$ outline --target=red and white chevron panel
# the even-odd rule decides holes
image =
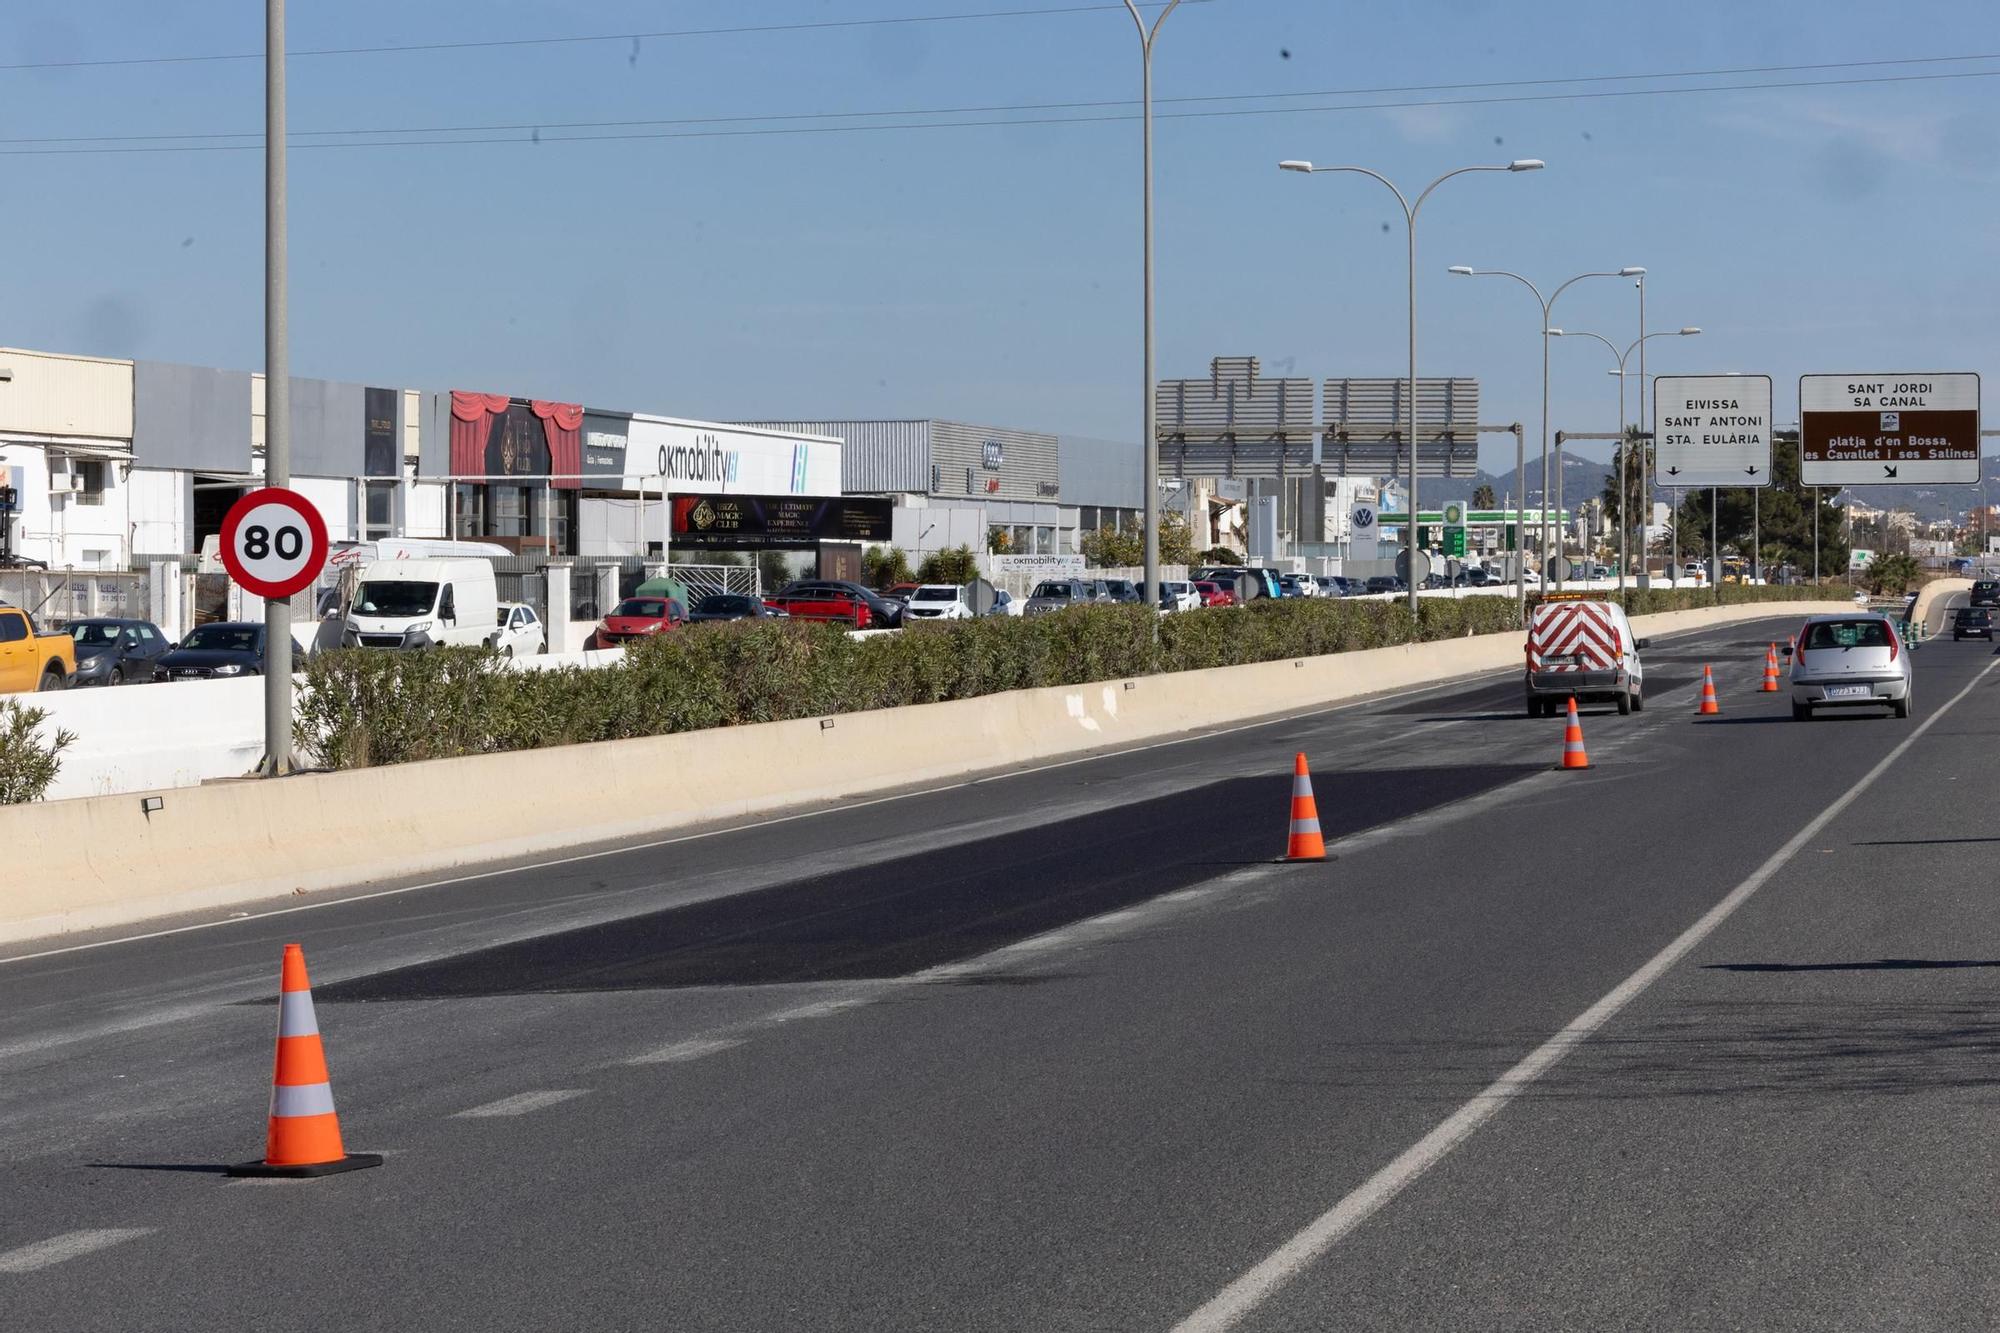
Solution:
[[[1618,634],[1608,603],[1586,601],[1544,606],[1536,614],[1527,647],[1529,671],[1584,671],[1617,669],[1621,656]],[[1552,658],[1568,658],[1562,661],[1548,661]]]

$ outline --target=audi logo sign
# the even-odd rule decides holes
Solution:
[[[982,467],[988,471],[1000,471],[1003,464],[1003,445],[998,439],[986,439],[982,445]]]

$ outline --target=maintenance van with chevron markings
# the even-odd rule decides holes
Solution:
[[[1525,685],[1527,714],[1531,717],[1553,716],[1565,709],[1567,700],[1613,702],[1621,715],[1644,708],[1644,671],[1640,656],[1648,641],[1636,638],[1623,607],[1595,593],[1553,593],[1545,597],[1532,611],[1525,646]]]

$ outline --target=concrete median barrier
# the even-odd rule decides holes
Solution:
[[[1523,637],[1507,633],[1351,653],[1001,694],[969,700],[637,739],[262,781],[214,782],[198,787],[0,807],[0,840],[10,867],[0,903],[0,942],[15,941],[463,867],[929,783],[1520,666]],[[1635,617],[1638,634],[1657,635],[1826,608],[1827,603],[1765,603]]]

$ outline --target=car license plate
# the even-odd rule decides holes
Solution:
[[[1871,697],[1873,691],[1869,686],[1861,685],[1849,685],[1845,686],[1831,686],[1824,689],[1824,697],[1829,700]]]
[[[1573,654],[1550,654],[1543,657],[1543,663],[1547,666],[1572,666],[1577,664],[1579,660],[1579,655]]]

